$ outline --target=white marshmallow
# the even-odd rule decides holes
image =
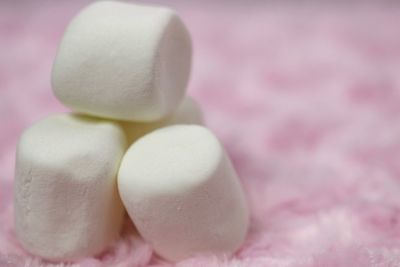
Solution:
[[[122,221],[124,210],[118,194],[116,176],[122,156],[125,150],[126,142],[122,129],[114,123],[86,117],[74,115],[63,114],[49,117],[37,123],[25,131],[21,137],[17,150],[14,196],[15,219],[17,236],[25,249],[34,254],[50,260],[70,260],[99,253],[118,236]]]
[[[128,122],[127,121],[121,122],[127,136],[127,139],[130,144],[142,136],[156,129],[170,125],[181,124],[203,124],[203,117],[202,112],[200,107],[191,97],[187,96],[183,100],[175,112],[169,116],[163,119],[153,122],[146,123]]]
[[[92,4],[79,13],[72,21],[68,27],[62,40],[53,66],[52,81],[54,92],[61,102],[75,111],[108,118],[136,121],[151,121],[159,119],[172,112],[177,106],[183,97],[189,77],[191,61],[191,43],[189,35],[184,25],[177,15],[172,10],[162,7],[137,5],[125,3],[108,1],[100,1]]]
[[[241,244],[244,239],[248,225],[248,212],[240,183],[230,161],[216,137],[206,128],[195,125],[175,125],[156,130],[142,137],[131,146],[123,158],[118,175],[118,186],[123,203],[139,232],[153,247],[156,252],[163,257],[170,260],[179,260],[193,255],[202,253],[227,254],[234,252]]]

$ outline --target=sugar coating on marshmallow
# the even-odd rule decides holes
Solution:
[[[190,125],[175,125],[156,130],[142,137],[129,148],[122,161],[118,176],[118,186],[123,203],[139,232],[153,247],[156,252],[163,257],[170,260],[179,260],[201,253],[229,254],[238,249],[245,237],[248,225],[248,212],[240,183],[230,161],[220,143],[212,133],[202,126]]]
[[[126,147],[126,139],[120,126],[115,123],[81,116],[65,114],[59,114],[47,118],[35,124],[24,132],[21,137],[17,148],[16,169],[14,188],[14,200],[16,231],[19,240],[25,249],[34,254],[50,260],[70,260],[99,253],[109,245],[119,234],[124,210],[118,194],[116,177],[120,162]]]
[[[190,72],[191,62],[191,42],[189,34],[181,20],[174,11],[163,7],[136,5],[128,3],[105,1],[100,1],[90,5],[80,12],[70,23],[60,44],[53,67],[52,76],[53,91],[60,101],[75,111],[107,118],[136,121],[151,121],[159,119],[171,113],[178,106],[184,95]]]
[[[146,123],[130,122],[125,121],[121,122],[126,134],[129,145],[130,144],[142,136],[156,129],[170,125],[181,124],[203,124],[203,118],[202,111],[200,107],[192,97],[186,96],[178,107],[176,111],[170,115],[160,120],[155,121]]]

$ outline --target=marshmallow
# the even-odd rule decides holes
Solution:
[[[169,260],[178,260],[198,254],[211,253],[219,255],[232,253],[240,246],[245,237],[248,224],[248,212],[240,183],[230,161],[216,137],[204,127],[195,125],[175,125],[156,130],[140,138],[130,147],[122,160],[118,176],[118,186],[123,203],[139,232],[152,246],[159,255]]]
[[[123,206],[118,194],[116,176],[126,145],[125,137],[120,126],[114,123],[86,117],[74,115],[63,114],[49,117],[37,123],[25,131],[21,137],[17,150],[14,196],[15,219],[17,236],[25,249],[34,254],[50,260],[70,260],[99,253],[118,236],[124,212]]]
[[[203,124],[203,118],[201,109],[197,103],[190,97],[186,96],[175,112],[169,116],[163,119],[153,122],[148,123],[122,122],[122,126],[124,127],[127,137],[128,143],[132,143],[140,137],[156,129],[170,125],[181,124]]]
[[[52,74],[52,83],[55,94],[61,102],[75,111],[108,118],[135,121],[151,121],[159,119],[173,112],[183,98],[190,73],[191,57],[191,43],[189,35],[184,25],[177,15],[172,10],[161,7],[136,5],[126,3],[107,1],[100,1],[92,4],[78,14],[69,25],[61,42],[54,64]]]

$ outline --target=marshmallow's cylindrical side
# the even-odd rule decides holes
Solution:
[[[49,117],[35,124],[23,133],[17,148],[16,169],[14,188],[14,201],[16,230],[17,236],[24,248],[33,254],[52,260],[71,260],[101,252],[119,235],[124,210],[117,189],[116,176],[126,145],[125,137],[121,128],[115,123],[74,115],[63,114]]]
[[[204,127],[192,125],[175,125],[156,130],[142,137],[129,148],[122,161],[118,176],[118,186],[122,200],[130,216],[140,233],[153,247],[156,252],[163,257],[170,260],[178,260],[202,253],[229,254],[238,249],[245,237],[248,225],[248,212],[239,180],[227,156],[216,137]]]
[[[107,118],[132,121],[152,121],[157,120],[173,112],[184,96],[189,77],[191,65],[191,42],[189,34],[181,20],[174,11],[164,7],[136,5],[128,3],[105,1],[100,1],[92,4],[83,10],[71,21],[61,41],[52,71],[52,84],[55,95],[61,102],[75,111]]]
[[[156,129],[170,125],[181,124],[203,124],[203,117],[201,107],[197,104],[195,100],[188,96],[186,96],[180,104],[176,111],[170,115],[162,119],[153,122],[143,123],[123,121],[121,123],[125,131],[129,145],[130,144],[135,141],[142,136]]]

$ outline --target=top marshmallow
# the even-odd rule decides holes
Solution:
[[[134,121],[153,121],[161,118],[173,112],[184,96],[190,72],[191,60],[191,40],[186,28],[174,11],[163,7],[135,5],[126,3],[107,1],[100,1],[90,5],[78,14],[69,25],[62,40],[53,66],[52,77],[52,85],[55,94],[60,101],[74,111],[107,118]]]

